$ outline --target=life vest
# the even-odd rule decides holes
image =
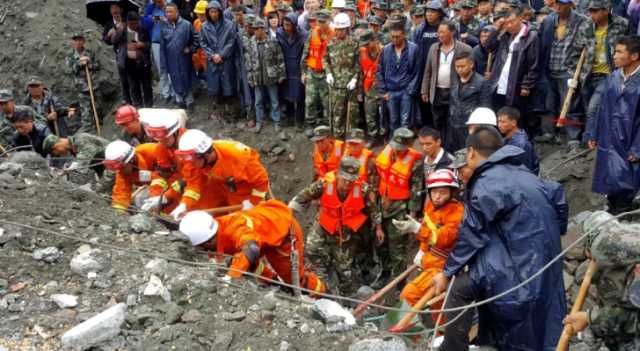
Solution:
[[[347,227],[354,232],[358,231],[366,221],[368,217],[363,212],[365,205],[362,183],[359,179],[353,183],[353,188],[343,203],[339,198],[337,192],[337,185],[335,172],[330,172],[324,178],[323,193],[320,199],[320,208],[319,225],[331,235],[341,234],[343,226]]]
[[[323,177],[329,172],[337,170],[338,167],[343,154],[344,145],[342,141],[335,140],[333,149],[326,160],[323,157],[322,153],[318,150],[317,146],[314,147],[314,151],[313,162],[317,175],[316,179]]]
[[[378,53],[378,55],[374,60],[369,56],[367,48],[363,47],[359,49],[360,63],[364,78],[363,79],[363,87],[366,94],[369,91],[373,85],[375,81],[378,63],[381,53]]]
[[[323,68],[322,59],[326,52],[327,46],[333,34],[332,30],[324,34],[321,34],[319,26],[318,28],[314,28],[309,39],[309,53],[306,61],[308,68],[316,72],[322,72]],[[324,36],[324,40],[321,38]]]
[[[360,177],[359,180],[363,182],[367,182],[368,174],[368,163],[370,159],[373,155],[372,151],[368,149],[363,149],[361,155],[358,157],[353,157],[356,158],[360,162],[360,166],[359,173]]]
[[[420,158],[420,153],[409,147],[407,154],[401,159],[396,159],[392,164],[391,157],[392,149],[387,145],[384,150],[379,154],[375,161],[377,170],[380,177],[378,190],[380,195],[391,200],[405,200],[409,199],[411,195],[410,187],[410,180],[414,163]]]
[[[370,9],[370,1],[368,0],[358,0],[357,2],[357,6],[360,17],[366,18],[368,13]]]

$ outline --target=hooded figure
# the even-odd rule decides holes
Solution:
[[[290,13],[282,20],[292,24],[295,29],[295,33],[291,36],[285,32],[283,27],[279,27],[276,33],[277,39],[282,49],[284,59],[286,75],[286,79],[282,85],[282,92],[285,99],[291,102],[298,102],[304,100],[304,87],[300,79],[302,74],[301,65],[301,58],[306,39],[306,32],[298,26],[296,13]]]
[[[222,7],[218,1],[210,1],[207,6],[206,21],[201,30],[201,45],[204,49],[208,59],[207,72],[206,76],[207,78],[208,92],[210,96],[234,96],[236,92],[237,82],[236,57],[237,59],[237,34],[236,25],[231,21],[224,18],[223,14]],[[218,16],[215,22],[211,15],[211,9],[218,10]]]

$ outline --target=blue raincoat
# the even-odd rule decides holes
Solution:
[[[209,96],[234,96],[237,89],[237,68],[238,70],[237,60],[241,59],[238,55],[238,31],[235,24],[231,21],[222,17],[222,9],[220,5],[217,1],[211,1],[206,9],[215,8],[219,10],[221,14],[220,19],[214,23],[209,16],[207,10],[207,20],[204,24],[200,33],[201,45],[209,59],[206,73]],[[209,58],[216,54],[220,55],[223,58],[221,64],[215,64]]]
[[[198,35],[189,21],[179,17],[176,23],[162,22],[160,29],[161,60],[162,70],[166,70],[169,73],[174,91],[178,94],[185,95],[191,92],[193,82],[195,77],[195,73],[192,64],[192,55],[198,47]],[[184,51],[188,48],[188,52]]]
[[[287,100],[293,102],[304,100],[304,87],[301,81],[301,58],[307,35],[305,31],[297,26],[297,17],[294,13],[290,13],[284,19],[293,24],[296,29],[296,33],[291,40],[282,27],[277,28],[276,37],[282,49],[284,60],[286,75],[286,79],[282,84],[281,88],[283,97]]]
[[[448,278],[459,272],[465,265],[469,266],[469,276],[477,299],[483,300],[503,292],[517,285],[537,272],[561,251],[560,235],[565,234],[568,218],[568,208],[563,189],[559,183],[541,180],[521,164],[523,149],[508,145],[498,150],[477,168],[469,181],[465,195],[465,212],[458,241],[448,258],[444,272]],[[525,350],[529,351],[554,350],[563,327],[562,320],[566,313],[566,307],[561,259],[540,276],[520,289],[479,308],[480,322],[479,336],[482,344],[494,344],[501,350]]]
[[[523,149],[524,153],[521,162],[537,176],[539,173],[539,160],[534,147],[531,142],[527,133],[523,130],[519,129],[511,138],[505,139],[505,145],[511,145],[519,147]]]
[[[597,150],[596,165],[593,177],[592,191],[597,193],[610,194],[618,193],[623,191],[636,192],[640,189],[640,162],[632,163],[627,160],[630,155],[640,158],[640,111],[639,107],[640,99],[640,74],[636,73],[623,83],[622,70],[617,70],[607,78],[605,89],[601,91],[601,102],[595,120],[588,121],[585,138],[589,140],[597,140]]]

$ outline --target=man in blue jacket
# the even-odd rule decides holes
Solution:
[[[509,145],[503,147],[501,135],[492,127],[481,126],[467,138],[467,162],[473,173],[467,184],[464,196],[465,212],[457,243],[449,255],[443,272],[434,277],[433,281],[437,291],[444,291],[451,277],[457,275],[445,308],[458,307],[493,297],[514,287],[535,274],[561,251],[560,237],[567,229],[568,207],[561,184],[541,180],[521,164],[522,149]],[[479,307],[479,344],[496,346],[500,350],[542,351],[553,350],[562,330],[562,320],[566,311],[561,259],[531,282],[504,296]],[[445,329],[445,339],[440,350],[468,350],[468,333],[474,313],[469,310]],[[451,322],[460,312],[446,313],[446,319]],[[468,265],[468,273],[463,269]]]
[[[497,111],[497,126],[500,132],[504,137],[504,144],[520,147],[524,152],[521,162],[535,174],[539,175],[539,160],[534,147],[530,140],[529,136],[526,131],[518,127],[521,115],[519,110],[514,107],[506,106]]]
[[[141,23],[144,29],[145,29],[151,34],[151,48],[154,65],[158,72],[159,79],[160,93],[165,102],[168,103],[172,101],[174,93],[171,84],[168,71],[161,65],[160,45],[161,39],[161,24],[167,21],[164,10],[166,5],[166,0],[155,0],[146,5]]]

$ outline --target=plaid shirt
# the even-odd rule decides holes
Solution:
[[[586,36],[590,28],[587,18],[574,11],[573,10],[566,24],[566,28],[564,37],[560,39],[554,36],[555,38],[551,46],[549,65],[549,70],[552,75],[563,75],[570,72],[571,67],[567,61],[568,57],[573,57],[572,52],[572,46],[578,38]],[[556,24],[555,28],[557,28],[559,18],[556,18]]]

